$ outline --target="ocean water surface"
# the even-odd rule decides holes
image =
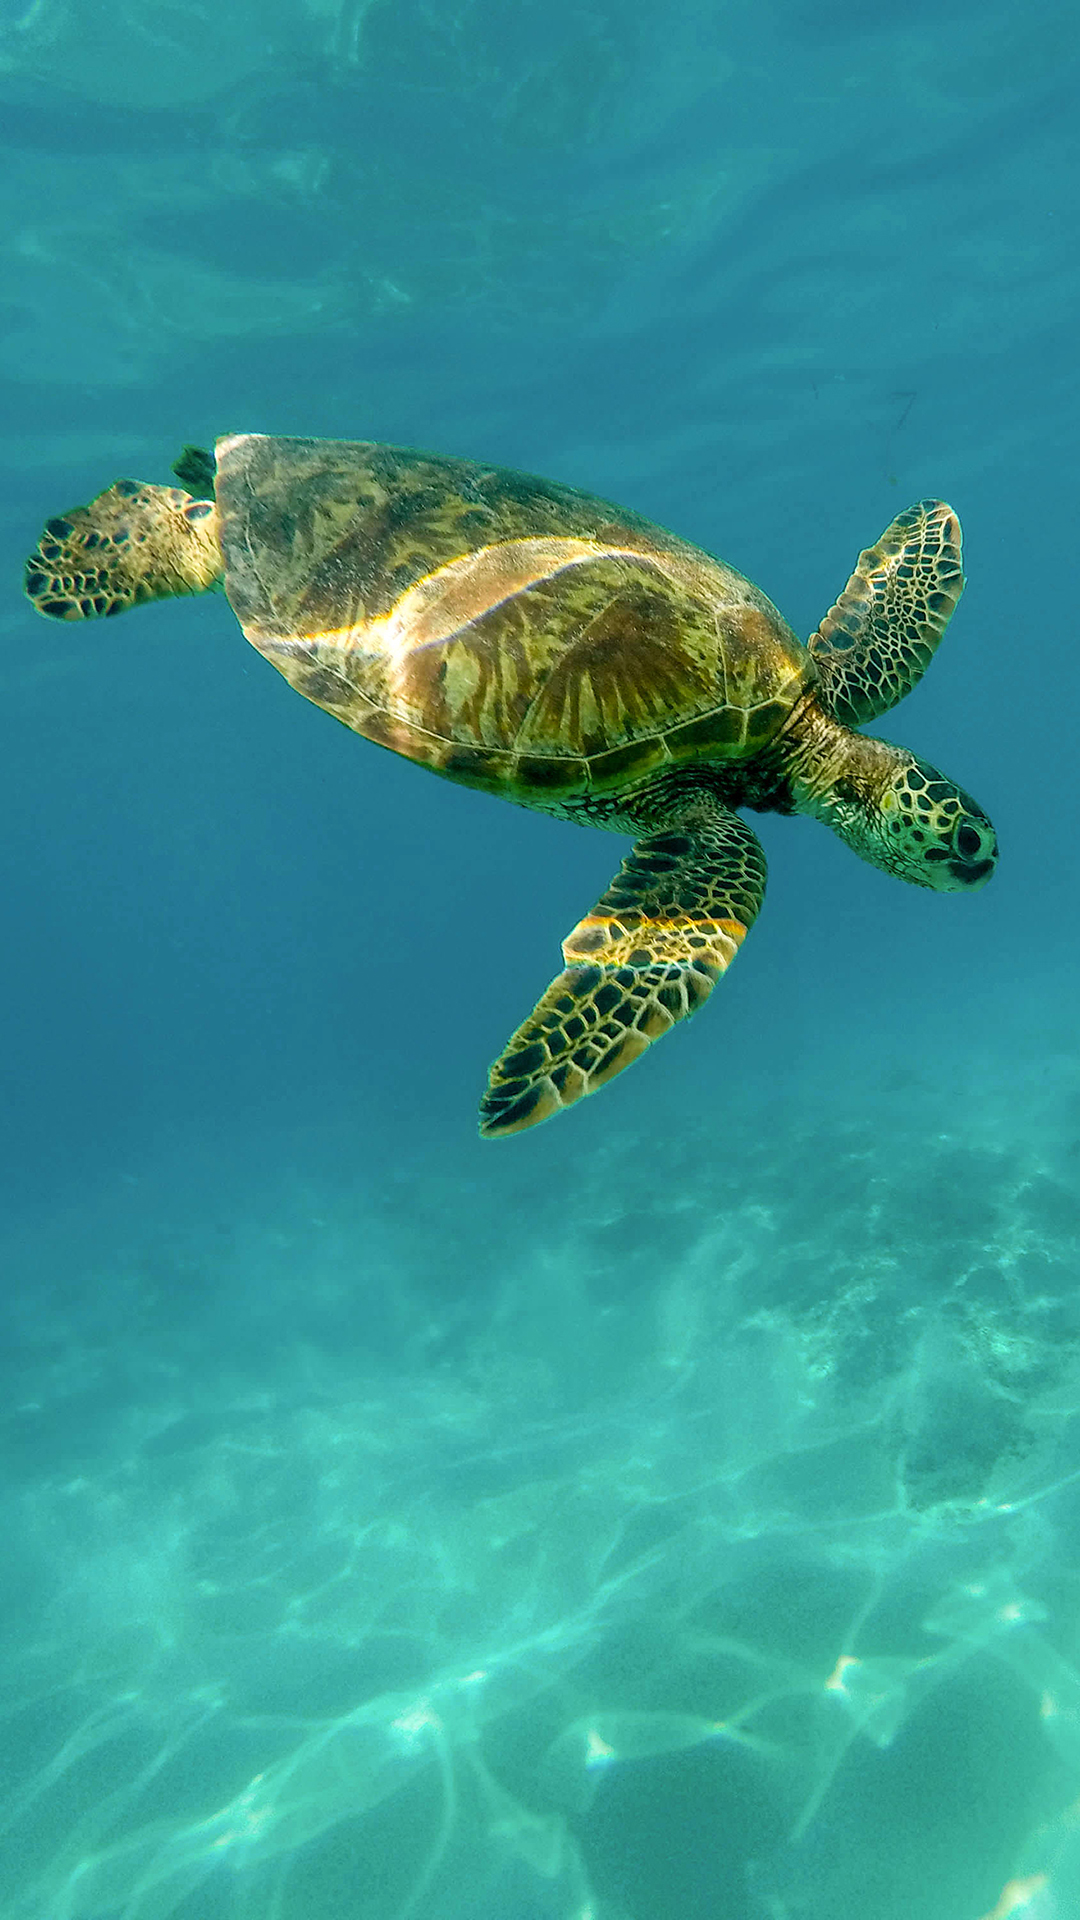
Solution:
[[[196,0],[0,0],[0,644],[3,891],[0,1276],[0,1920],[1073,1920],[1080,1911],[1080,1089],[1076,1012],[1077,14],[1062,4],[868,10],[841,0],[780,0],[751,9],[520,0]],[[974,792],[1000,831],[1000,872],[972,898],[903,887],[806,819],[755,818],[771,867],[764,914],[709,1006],[598,1095],[534,1133],[481,1143],[474,1117],[487,1066],[558,967],[558,943],[604,889],[627,845],[433,779],[331,724],[248,647],[221,597],[174,601],[101,626],[43,622],[19,592],[42,522],[124,474],[164,482],[179,447],[235,430],[368,438],[532,470],[623,502],[731,561],[809,635],[881,528],[913,499],[946,497],[964,520],[969,587],[926,681],[880,726]]]

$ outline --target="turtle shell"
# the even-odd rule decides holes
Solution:
[[[816,674],[810,656],[764,594],[733,570],[632,513],[573,489],[507,470],[371,443],[240,435],[218,441],[216,486],[228,595],[247,637],[300,693],[364,736],[453,779],[543,807],[634,787],[664,767],[751,757],[770,741]]]

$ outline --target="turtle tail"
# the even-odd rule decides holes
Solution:
[[[180,489],[120,479],[85,507],[78,507],[47,522],[37,548],[25,567],[25,592],[41,614],[66,621],[114,615],[143,602],[205,591],[223,578],[224,562],[219,538],[217,509],[213,500],[197,499]]]

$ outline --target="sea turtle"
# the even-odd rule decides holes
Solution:
[[[223,586],[248,640],[305,696],[360,734],[446,777],[553,815],[636,836],[609,889],[562,943],[565,965],[492,1067],[481,1108],[481,1133],[493,1137],[527,1128],[592,1092],[703,1003],[735,955],[763,900],[766,861],[740,809],[815,814],[874,866],[935,890],[972,891],[991,877],[998,853],[993,827],[974,799],[907,751],[852,730],[896,705],[925,672],[963,589],[959,523],[948,505],[927,499],[901,513],[859,561],[844,591],[804,647],[765,595],[731,568],[629,511],[569,487],[510,471],[378,444],[243,434],[221,438],[213,455],[188,447],[173,468],[185,489],[119,480],[91,503],[49,521],[26,571],[26,592],[41,613],[65,620],[115,614],[138,603]]]

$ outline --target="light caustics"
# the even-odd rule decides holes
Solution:
[[[354,1908],[374,1920],[653,1920],[658,1908],[618,1877],[629,1836],[660,1855],[668,1842],[649,1811],[676,1791],[684,1822],[718,1848],[738,1920],[835,1920],[860,1872],[852,1809],[879,1805],[875,1860],[885,1848],[922,1920],[1066,1920],[1080,1896],[1080,1622],[1072,1541],[1080,1535],[1080,1349],[1034,1333],[1056,1273],[1072,1282],[1072,1248],[1015,1224],[1013,1197],[1032,1185],[1017,1162],[998,1241],[949,1245],[955,1292],[916,1308],[882,1292],[871,1255],[824,1238],[808,1206],[781,1225],[755,1200],[708,1220],[667,1266],[671,1213],[658,1225],[655,1276],[620,1323],[590,1293],[587,1209],[499,1283],[495,1320],[449,1364],[356,1362],[296,1341],[259,1374],[258,1391],[196,1399],[194,1374],[233,1336],[225,1285],[185,1397],[164,1413],[137,1325],[124,1355],[128,1400],[111,1444],[89,1468],[74,1424],[64,1470],[32,1476],[3,1510],[9,1564],[0,1799],[3,1920],[314,1920]],[[919,1879],[926,1844],[911,1825],[883,1831],[897,1782],[940,1764],[934,1797],[983,1849]],[[814,1278],[807,1310],[760,1300],[769,1249],[782,1242]],[[281,1323],[296,1315],[292,1251],[261,1230],[235,1256],[246,1273],[280,1260]],[[993,1764],[978,1791],[948,1759],[960,1700]],[[305,1186],[304,1214],[343,1247],[356,1232],[355,1204]],[[975,1312],[974,1286],[993,1259],[1015,1303]],[[872,1313],[889,1363],[867,1379],[866,1314]],[[863,1137],[851,1149],[853,1208],[867,1190]],[[908,1256],[929,1266],[905,1189]],[[912,1148],[907,1185],[927,1187]],[[25,1399],[49,1405],[44,1375]]]
[[[687,1369],[673,1398],[668,1379],[651,1410],[645,1402],[566,1429],[517,1434],[535,1472],[570,1438],[586,1464],[576,1477],[542,1476],[476,1503],[467,1551],[462,1551],[460,1510],[427,1497],[378,1528],[350,1529],[344,1508],[330,1514],[324,1549],[335,1539],[340,1564],[307,1594],[288,1590],[289,1560],[272,1576],[278,1620],[256,1650],[251,1636],[220,1637],[199,1628],[198,1585],[221,1588],[204,1563],[180,1624],[124,1642],[117,1619],[77,1644],[67,1682],[14,1701],[9,1723],[16,1742],[38,1715],[73,1723],[65,1740],[8,1796],[2,1843],[36,1863],[10,1910],[15,1920],[160,1920],[205,1911],[246,1920],[308,1920],[320,1880],[346,1848],[374,1893],[366,1910],[384,1920],[497,1914],[522,1886],[546,1920],[604,1920],[586,1863],[589,1810],[615,1779],[695,1751],[719,1771],[748,1765],[787,1810],[789,1842],[796,1847],[823,1819],[860,1742],[885,1750],[902,1737],[913,1713],[972,1658],[1001,1663],[1033,1694],[1047,1739],[1080,1782],[1080,1675],[1048,1637],[1044,1612],[997,1562],[1014,1504],[905,1517],[902,1508],[850,1512],[807,1528],[790,1512],[749,1505],[749,1484],[782,1471],[749,1451],[733,1468],[684,1458],[682,1437],[703,1415],[698,1371]],[[841,1575],[851,1597],[841,1642],[796,1660],[769,1643],[775,1631],[720,1631],[726,1595],[763,1556],[794,1579]],[[423,1684],[382,1690],[323,1718],[256,1710],[293,1663],[371,1672],[402,1658]],[[965,1556],[983,1570],[944,1586],[931,1610],[908,1624],[920,1650],[892,1651],[874,1638],[880,1609],[937,1559],[946,1564],[962,1536]],[[833,1458],[844,1433],[806,1417],[794,1459]],[[234,1577],[233,1624],[249,1601],[264,1609],[268,1576]],[[1052,1884],[1052,1866],[1013,1879],[1028,1903]],[[636,1638],[636,1670],[619,1672],[621,1641]],[[357,1461],[371,1435],[337,1436]],[[253,1535],[276,1524],[265,1511]]]

